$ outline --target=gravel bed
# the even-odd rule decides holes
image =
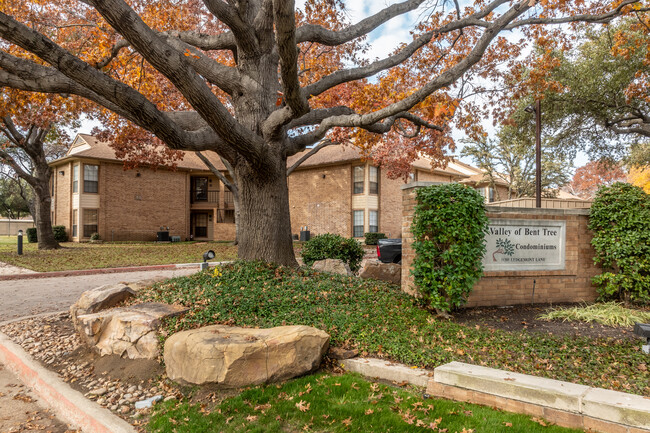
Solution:
[[[179,389],[168,380],[163,373],[153,378],[141,379],[136,376],[118,378],[96,367],[101,358],[91,352],[84,346],[74,330],[68,313],[58,313],[52,315],[18,321],[1,326],[0,330],[21,346],[35,359],[47,368],[55,372],[66,382],[92,400],[115,413],[132,424],[140,431],[144,431],[142,427],[146,422],[150,409],[135,409],[135,402],[159,396],[164,401],[183,397]],[[121,362],[119,358],[111,360],[113,364]],[[130,360],[131,364],[139,361]],[[132,372],[134,368],[126,368]]]

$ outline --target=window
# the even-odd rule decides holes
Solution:
[[[83,218],[83,237],[88,238],[94,233],[98,232],[98,209],[84,209],[82,214]]]
[[[84,164],[84,193],[98,193],[98,165],[90,165]]]
[[[353,237],[362,237],[364,234],[364,213],[363,209],[358,211],[353,211]]]
[[[364,190],[364,181],[365,173],[364,166],[355,166],[353,169],[353,194],[363,194]]]
[[[378,176],[379,170],[377,167],[370,166],[369,169],[369,193],[372,194],[378,194],[379,174]]]
[[[495,192],[494,188],[490,187],[489,190],[489,202],[494,202],[495,200]]]
[[[208,201],[208,178],[204,177],[193,178],[193,197],[194,201]]]
[[[377,233],[378,231],[378,211],[369,211],[369,232],[373,233]]]
[[[73,168],[73,193],[78,193],[79,173],[79,165],[74,165]]]
[[[483,197],[485,197],[486,196],[485,189],[486,188],[480,187],[479,188],[475,188],[479,194]]]
[[[72,213],[72,237],[75,238],[78,236],[78,210],[74,209]]]

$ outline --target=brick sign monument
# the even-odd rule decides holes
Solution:
[[[470,307],[477,306],[496,306],[532,303],[590,302],[597,298],[596,288],[591,284],[591,278],[603,271],[592,262],[595,253],[590,243],[593,236],[588,229],[589,209],[546,209],[487,206],[486,210],[489,221],[489,232],[486,238],[486,253],[483,258],[484,274],[474,287],[466,305]],[[402,240],[403,244],[402,259],[402,290],[411,294],[417,293],[410,270],[415,253],[412,247],[413,237],[410,228],[416,203],[415,195],[416,189],[436,184],[432,182],[415,182],[402,186]]]

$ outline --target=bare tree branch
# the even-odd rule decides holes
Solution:
[[[320,142],[320,143],[311,149],[304,155],[299,159],[290,167],[287,170],[286,176],[288,176],[297,168],[304,162],[314,155],[323,148],[332,145],[337,144],[327,139]]]
[[[246,52],[251,55],[255,54],[259,52],[259,44],[252,28],[243,21],[239,16],[235,8],[222,0],[203,0],[204,3],[211,12],[231,29],[237,41],[237,45]]]

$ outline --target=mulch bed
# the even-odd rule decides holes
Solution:
[[[632,328],[616,328],[594,323],[573,322],[540,320],[536,318],[550,309],[564,307],[571,307],[578,304],[564,304],[560,305],[538,304],[533,305],[526,304],[517,306],[501,307],[481,307],[464,309],[454,313],[453,321],[472,326],[477,325],[512,332],[524,331],[538,333],[544,333],[572,337],[586,337],[596,339],[600,338],[623,339],[639,339],[634,334]]]

